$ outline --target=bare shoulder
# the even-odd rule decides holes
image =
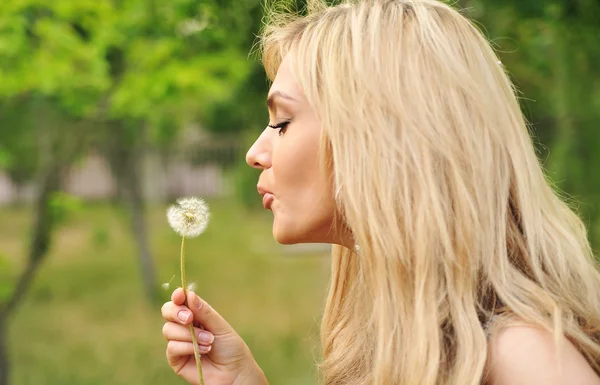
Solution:
[[[555,348],[553,335],[547,331],[523,324],[516,324],[497,331],[491,338],[488,362],[489,374],[489,380],[492,385],[534,385],[538,384],[551,385],[564,385],[568,384],[587,385],[600,385],[600,380],[583,356],[567,338],[562,338],[560,351]]]

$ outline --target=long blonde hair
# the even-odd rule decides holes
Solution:
[[[380,0],[346,1],[330,8],[321,0],[308,0],[307,15],[293,14],[275,0],[269,6],[260,46],[267,75],[273,79],[284,56],[291,55],[294,74],[322,123],[322,153],[333,169],[335,195],[341,220],[352,232],[361,251],[333,246],[331,284],[322,322],[322,380],[326,384],[476,385],[485,380],[488,341],[482,324],[498,312],[553,332],[557,343],[565,334],[585,357],[596,372],[600,372],[600,277],[581,220],[557,195],[543,174],[509,77],[482,33],[463,15],[442,2],[430,0]]]

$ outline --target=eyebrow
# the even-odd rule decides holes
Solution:
[[[273,92],[268,96],[267,101],[267,105],[269,109],[274,109],[274,102],[275,98],[280,97],[290,101],[297,102],[297,100],[290,96],[278,90]]]

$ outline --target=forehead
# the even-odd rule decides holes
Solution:
[[[277,91],[281,92],[290,96],[296,99],[302,99],[304,95],[293,74],[291,65],[292,59],[290,55],[286,55],[286,56],[279,67],[277,73],[270,90],[269,95]]]

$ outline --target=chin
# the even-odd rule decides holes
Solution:
[[[292,223],[283,224],[275,219],[273,223],[272,233],[275,240],[279,243],[283,245],[289,245],[301,243],[309,243],[312,241],[307,236],[307,232],[298,226]]]
[[[300,243],[305,243],[302,237],[289,231],[285,231],[279,230],[274,227],[273,230],[273,238],[279,243],[283,245],[290,245]]]
[[[283,245],[289,245],[303,243],[332,243],[332,239],[330,239],[332,226],[332,221],[330,217],[308,216],[309,217],[301,216],[295,217],[287,215],[278,215],[274,214],[272,232],[274,240]]]
[[[330,237],[322,236],[320,234],[327,234],[326,230],[320,231],[311,231],[313,228],[299,228],[291,225],[285,226],[278,225],[274,223],[272,231],[273,237],[279,244],[288,245],[306,243],[337,243],[328,238]]]

